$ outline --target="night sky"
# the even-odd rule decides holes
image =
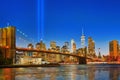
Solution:
[[[40,1],[36,0],[0,0],[0,27],[5,27],[9,22],[9,25],[17,26],[15,27],[28,35],[28,37],[33,39],[36,43],[42,39],[46,44],[48,49],[50,41],[56,41],[57,45],[58,45],[62,46],[66,41],[70,42],[71,39],[74,39],[77,45],[77,48],[81,47],[80,44],[80,39],[82,32],[82,28],[84,28],[84,33],[86,37],[86,47],[87,45],[89,35],[93,38],[96,44],[96,51],[98,55],[98,48],[101,48],[101,53],[104,54],[108,54],[109,50],[108,49],[109,41],[113,40],[117,40],[120,41],[120,1],[118,0],[44,0]]]

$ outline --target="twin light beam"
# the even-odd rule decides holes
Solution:
[[[38,0],[37,5],[37,12],[38,12],[37,16],[38,16],[37,20],[38,34],[38,42],[43,39],[44,35],[44,0]]]

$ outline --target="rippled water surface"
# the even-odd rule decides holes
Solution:
[[[63,65],[59,67],[37,67],[21,68],[6,68],[0,69],[0,80],[120,80],[120,65]]]

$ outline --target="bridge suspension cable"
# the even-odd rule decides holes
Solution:
[[[26,47],[29,43],[35,43],[34,39],[29,37],[28,35],[19,29],[17,29],[16,34],[16,46],[22,47]]]

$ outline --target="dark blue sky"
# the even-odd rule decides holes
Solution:
[[[9,22],[10,25],[14,25],[15,26],[22,31],[32,38],[36,41],[38,41],[38,30],[39,32],[39,40],[42,36],[43,41],[47,44],[48,48],[49,46],[50,41],[56,41],[58,45],[64,45],[62,44],[66,41],[69,41],[69,43],[71,39],[74,39],[77,44],[77,48],[81,47],[80,46],[80,39],[82,28],[83,26],[84,30],[84,33],[86,37],[86,44],[87,46],[87,41],[89,36],[91,36],[94,40],[96,44],[96,51],[97,49],[97,48],[101,48],[102,55],[103,54],[108,54],[108,42],[115,39],[119,41],[120,39],[120,1],[118,0],[42,0],[44,4],[42,4],[42,9],[41,6],[41,2],[39,5],[40,12],[39,19],[38,18],[38,0],[0,0],[0,26],[3,27]],[[43,24],[41,25],[41,19]],[[40,23],[38,24],[38,21],[39,20]],[[38,26],[38,25],[39,25],[39,29]]]

